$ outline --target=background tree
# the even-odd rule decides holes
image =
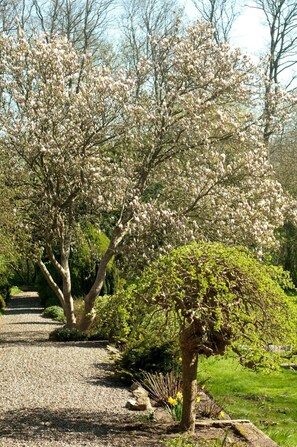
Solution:
[[[238,6],[239,2],[234,0],[192,0],[192,2],[196,8],[199,14],[199,18],[207,22],[211,23],[215,31],[214,36],[216,43],[224,42],[228,42],[230,39],[230,35],[233,25],[240,13]]]
[[[278,96],[281,83],[286,91],[294,87],[294,83],[296,76],[294,69],[297,62],[295,57],[297,48],[297,5],[295,2],[283,0],[254,0],[255,7],[263,12],[269,33],[269,38],[268,45],[269,45],[266,69],[266,83],[264,97],[264,111],[263,115],[264,123],[264,138],[267,144],[275,133],[274,120],[279,105],[279,101],[283,101]],[[283,107],[284,103],[280,105]]]
[[[88,330],[94,318],[94,303],[102,288],[109,262],[119,250],[121,242],[126,238],[131,249],[144,250],[153,257],[162,249],[199,237],[211,240],[224,240],[230,244],[238,242],[254,247],[272,242],[274,228],[281,223],[287,204],[279,184],[275,180],[260,139],[262,135],[248,109],[251,103],[252,92],[249,87],[254,77],[254,69],[240,53],[214,42],[212,29],[204,23],[186,30],[182,38],[178,34],[158,40],[150,39],[150,58],[145,58],[137,65],[137,73],[112,75],[109,70],[96,67],[87,55],[82,68],[81,57],[65,40],[37,38],[28,42],[21,35],[15,40],[2,38],[3,74],[1,79],[2,99],[2,130],[1,149],[6,160],[8,177],[12,188],[23,187],[23,196],[13,198],[27,212],[22,214],[36,248],[39,265],[63,305],[69,326],[75,325],[69,264],[70,251],[76,244],[76,227],[88,215],[100,228],[109,219],[109,245],[99,265],[96,278],[85,298],[85,307],[80,324],[81,330]],[[43,251],[62,279],[62,289],[58,286],[45,267]]]
[[[35,13],[35,27],[42,33],[50,35],[54,35],[58,34],[67,38],[82,55],[91,52],[93,56],[100,60],[104,59],[108,50],[107,39],[107,30],[111,24],[111,12],[115,4],[115,0],[52,0],[48,1],[38,0],[32,0],[32,6]]]
[[[277,177],[285,190],[296,200],[297,198],[297,167],[296,163],[297,157],[297,145],[296,122],[296,111],[294,107],[291,112],[290,117],[280,135],[274,137],[270,143],[271,151],[270,149],[272,163],[276,172]],[[278,230],[278,236],[280,243],[278,250],[274,251],[273,257],[273,261],[280,264],[290,272],[296,286],[297,284],[297,231],[296,220],[293,214],[289,213],[284,226]]]
[[[149,306],[160,306],[167,313],[174,313],[179,325],[182,360],[183,402],[181,430],[195,431],[198,355],[203,354],[207,356],[222,355],[229,345],[237,354],[253,356],[255,360],[261,361],[268,355],[267,346],[271,343],[288,343],[293,339],[295,316],[291,312],[289,304],[283,291],[271,278],[265,267],[258,262],[244,248],[227,248],[220,244],[206,243],[185,246],[175,250],[159,259],[143,274],[132,292],[133,296],[145,301]]]
[[[142,82],[142,73],[138,70],[142,60],[146,58],[152,60],[153,56],[153,48],[150,42],[154,39],[172,38],[180,30],[183,13],[183,9],[179,5],[178,1],[173,1],[167,0],[163,1],[157,0],[137,0],[127,1],[123,0],[122,5],[123,10],[119,23],[119,29],[122,30],[120,42],[119,55],[121,63],[134,73],[137,73],[138,82]]]
[[[31,0],[0,0],[0,26],[1,32],[11,35],[15,34],[19,28],[24,29],[28,27],[30,29],[32,25],[32,4]]]
[[[15,191],[14,200],[20,208],[26,226],[34,241],[40,241],[39,265],[61,302],[70,326],[75,324],[71,291],[71,283],[69,267],[70,246],[75,236],[75,225],[81,216],[86,214],[92,197],[98,202],[109,197],[117,188],[112,186],[112,176],[105,180],[107,173],[100,172],[101,168],[106,169],[103,160],[109,155],[105,151],[109,140],[122,133],[123,123],[117,122],[116,118],[124,106],[128,88],[125,80],[113,81],[108,74],[95,69],[86,57],[82,70],[80,57],[65,40],[54,39],[49,42],[41,38],[30,44],[20,36],[16,42],[10,39],[4,40],[2,48],[6,53],[6,101],[3,105],[2,122],[6,129],[2,149],[7,161],[6,169],[14,166],[10,174],[6,173],[11,189]],[[48,271],[42,257],[43,248],[62,279],[62,290],[55,282]],[[16,194],[17,188],[23,187],[21,197]],[[108,125],[108,136],[104,130]],[[107,186],[102,188],[102,180]]]

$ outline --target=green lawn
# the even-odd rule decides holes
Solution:
[[[297,371],[283,369],[278,372],[273,372],[268,374],[257,372],[241,367],[236,359],[224,358],[200,359],[198,376],[199,380],[207,379],[206,386],[209,391],[231,417],[249,419],[282,447],[297,447]]]

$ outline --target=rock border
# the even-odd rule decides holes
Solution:
[[[259,429],[252,423],[249,420],[240,419],[236,420],[196,420],[196,428],[218,427],[222,428],[226,427],[230,427],[234,432],[242,437],[244,441],[250,443],[251,447],[279,447],[277,443],[276,443]]]

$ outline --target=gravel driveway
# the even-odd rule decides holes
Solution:
[[[48,333],[61,324],[42,318],[37,296],[31,293],[24,293],[12,298],[4,315],[0,320],[0,447],[61,447],[65,446],[78,447],[123,446],[128,445],[119,434],[126,420],[132,419],[125,407],[125,403],[130,396],[128,390],[110,383],[109,360],[104,344],[100,342],[54,343],[48,341]]]

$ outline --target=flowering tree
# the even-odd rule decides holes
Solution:
[[[151,306],[158,305],[167,313],[174,313],[179,324],[182,359],[183,403],[181,423],[181,430],[194,431],[196,408],[198,355],[203,354],[207,356],[223,355],[228,345],[238,354],[252,356],[256,362],[268,356],[267,347],[268,343],[282,343],[287,345],[293,338],[296,321],[296,312],[292,311],[282,289],[272,280],[265,267],[258,262],[244,248],[227,248],[217,243],[204,243],[184,246],[160,258],[144,272],[132,293]]]
[[[217,42],[225,41],[226,42],[230,40],[229,37],[233,26],[236,19],[240,14],[238,7],[238,3],[233,0],[192,0],[192,2],[197,9],[200,17],[204,20],[211,23],[213,26],[215,31],[214,36]]]
[[[22,188],[22,193],[15,196],[16,207],[25,211],[24,222],[35,244],[35,252],[41,269],[63,305],[69,326],[76,324],[73,309],[68,255],[75,245],[75,235],[81,219],[88,217],[100,226],[109,219],[110,243],[100,263],[95,281],[85,299],[85,309],[80,324],[81,330],[87,330],[94,319],[94,302],[102,287],[108,263],[119,250],[121,242],[126,239],[133,254],[145,249],[147,256],[155,256],[158,248],[167,249],[170,245],[188,241],[197,237],[256,246],[272,241],[274,228],[281,223],[286,204],[280,185],[275,180],[260,139],[261,134],[248,110],[251,104],[251,84],[255,81],[254,70],[248,60],[237,51],[231,51],[227,45],[216,45],[211,30],[206,24],[197,24],[182,36],[174,35],[157,40],[150,39],[150,55],[139,62],[134,74],[110,73],[107,69],[95,67],[86,55],[83,65],[75,50],[64,40],[57,38],[38,38],[28,41],[21,36],[15,39],[1,38],[2,70],[0,84],[2,96],[1,132],[1,149],[8,162],[17,167],[9,171],[9,181],[13,188]],[[45,253],[62,278],[63,287],[57,285],[43,262]]]
[[[112,155],[109,141],[116,139],[124,133],[125,119],[118,120],[127,101],[129,82],[119,78],[116,82],[109,73],[92,68],[90,61],[86,58],[82,70],[79,56],[65,40],[56,39],[48,43],[43,39],[38,39],[32,44],[20,37],[16,40],[8,39],[2,41],[3,61],[5,72],[2,77],[3,98],[3,108],[1,118],[3,127],[2,150],[7,159],[6,172],[8,176],[7,181],[15,191],[20,192],[14,197],[19,211],[23,212],[25,226],[32,235],[40,267],[64,307],[68,325],[75,325],[71,292],[71,281],[69,267],[69,252],[80,217],[85,215],[95,202],[99,211],[103,201],[105,210],[115,202],[121,203],[125,186],[118,180],[113,184],[117,177],[121,178],[119,165],[112,170]],[[61,290],[53,279],[42,260],[44,250],[62,279],[63,286]],[[112,148],[116,150],[116,142]]]

